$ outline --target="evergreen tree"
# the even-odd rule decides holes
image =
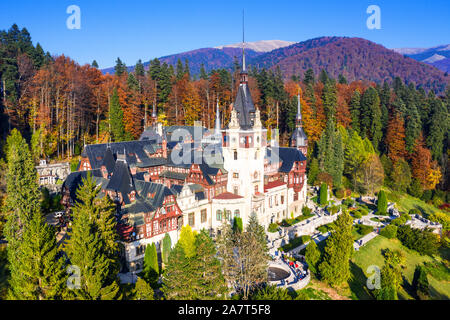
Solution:
[[[336,95],[337,93],[335,84],[330,81],[324,82],[324,86],[322,94],[322,99],[323,105],[327,119],[329,119],[334,118],[336,113],[337,99]]]
[[[187,258],[192,258],[195,254],[195,236],[196,236],[189,225],[187,225],[182,227],[180,234],[179,242],[183,249]]]
[[[122,60],[118,57],[116,61],[115,70],[115,75],[120,77],[123,73],[127,72],[127,68],[125,64],[121,61]]]
[[[206,72],[204,64],[202,62],[200,69],[200,79],[207,80],[208,80],[208,76]]]
[[[394,163],[393,168],[391,175],[392,185],[393,189],[397,191],[406,192],[407,188],[410,186],[412,177],[410,167],[408,163],[403,159],[401,159]]]
[[[415,271],[413,282],[413,286],[416,291],[416,294],[420,300],[425,300],[429,299],[430,292],[429,291],[429,283],[426,270],[424,266],[420,265],[417,265]]]
[[[41,300],[48,299],[57,299],[62,297],[65,281],[64,276],[63,261],[60,257],[60,253],[57,247],[54,230],[45,221],[40,210],[39,191],[37,183],[37,175],[29,148],[19,131],[14,128],[7,140],[6,149],[6,155],[8,164],[6,176],[7,190],[7,196],[4,208],[7,214],[7,222],[5,228],[5,235],[8,242],[7,252],[10,274],[9,286],[10,285],[9,295],[10,299],[37,299]]]
[[[333,286],[337,286],[342,284],[348,280],[350,276],[350,259],[353,249],[353,235],[352,237],[353,220],[351,216],[345,211],[337,219],[335,222],[335,227],[333,232],[326,241],[325,252],[323,262],[319,265],[319,269],[322,279]]]
[[[10,298],[24,300],[53,300],[62,298],[66,287],[66,273],[64,267],[64,260],[58,247],[56,241],[54,228],[47,224],[40,211],[36,211],[32,213],[31,220],[24,226],[23,238],[19,248],[20,253],[17,261],[20,266],[20,270],[11,274],[11,281]]]
[[[384,215],[387,214],[387,199],[386,194],[384,190],[380,190],[378,194],[378,199],[377,204],[378,214]]]
[[[239,217],[235,217],[233,220],[233,231],[236,232],[242,232],[243,230],[243,223],[241,218]]]
[[[215,245],[211,238],[204,229],[197,236],[195,240],[196,254],[192,262],[194,272],[192,276],[194,279],[194,285],[193,290],[195,299],[203,300],[212,299],[223,298],[228,289],[225,284],[225,280],[222,273],[220,261],[217,257],[217,253]]]
[[[434,159],[439,160],[443,153],[444,144],[444,140],[446,133],[448,136],[449,126],[449,112],[445,108],[442,102],[437,99],[433,99],[431,103],[431,117],[429,121],[429,133],[427,137],[427,143],[432,153]]]
[[[172,249],[172,244],[170,235],[167,233],[166,233],[163,239],[162,244],[162,259],[164,264],[167,264],[168,262],[168,258]]]
[[[325,205],[328,203],[328,187],[326,183],[322,183],[322,184],[319,191],[319,201],[320,205],[324,206]]]
[[[143,77],[145,74],[144,66],[141,59],[139,59],[136,64],[135,67],[134,72],[136,76],[137,77]]]
[[[79,268],[80,274],[79,273],[80,288],[76,288],[70,291],[70,297],[82,300],[110,300],[118,298],[119,287],[116,279],[111,280],[111,262],[107,255],[107,250],[97,223],[98,211],[97,200],[100,190],[96,185],[91,175],[89,173],[87,179],[82,179],[82,185],[77,191],[77,202],[73,208],[73,219],[72,228],[68,233],[68,239],[65,247],[65,251],[70,261],[70,264]]]
[[[382,137],[382,130],[381,115],[380,100],[377,91],[373,87],[369,87],[364,93],[361,98],[361,134],[363,138],[368,137],[371,141],[376,150]]]
[[[133,296],[134,300],[154,300],[154,292],[152,288],[144,279],[140,278],[138,278],[135,284],[135,287],[133,291]]]
[[[311,68],[305,72],[303,82],[306,85],[313,85],[315,81],[315,77],[314,72]]]
[[[380,284],[381,288],[376,290],[374,294],[377,300],[398,300],[398,296],[397,293],[402,281],[402,275],[400,269],[399,270],[400,265],[404,264],[404,258],[403,254],[399,251],[393,251],[387,248],[384,254],[384,265],[381,271],[381,279]]]
[[[358,134],[360,134],[360,102],[361,96],[359,90],[355,90],[351,99],[350,104],[350,112],[352,121],[351,122],[351,126],[354,131]]]
[[[123,119],[123,111],[120,105],[119,100],[117,89],[115,88],[112,95],[110,105],[110,120],[111,134],[115,142],[125,141],[126,139],[125,129]]]
[[[177,81],[181,80],[183,77],[185,73],[185,71],[182,63],[180,59],[177,60],[176,71],[176,77]]]
[[[143,274],[144,279],[154,287],[156,286],[156,283],[159,277],[159,269],[157,252],[156,247],[154,243],[147,245],[145,250],[144,261]]]
[[[12,296],[18,296],[13,292],[21,292],[21,286],[23,282],[20,258],[22,254],[23,236],[27,225],[34,213],[40,212],[40,195],[37,183],[37,174],[29,148],[25,140],[17,129],[13,129],[7,139],[6,146],[6,158],[7,162],[6,185],[7,196],[5,200],[5,204],[3,209],[6,214],[7,221],[4,228],[4,232],[7,242],[8,240],[7,254],[11,278],[10,283]]]
[[[311,272],[313,273],[317,273],[318,269],[317,267],[321,257],[321,254],[315,241],[311,240],[308,244],[306,248],[305,257],[305,259]]]
[[[344,154],[342,138],[340,132],[336,130],[335,125],[334,118],[328,119],[326,127],[324,131],[318,144],[318,152],[319,166],[322,171],[330,174],[333,178],[333,184],[337,186],[341,185],[344,166]]]
[[[321,83],[325,85],[326,83],[330,81],[329,75],[328,74],[326,70],[324,69],[322,69],[319,76],[319,80]]]
[[[309,166],[307,167],[308,169],[309,170],[307,175],[309,184],[314,185],[316,181],[317,177],[317,176],[319,173],[319,163],[317,159],[318,158],[313,158]]]
[[[406,120],[405,137],[405,141],[406,149],[410,154],[414,151],[415,143],[421,134],[422,129],[422,125],[419,113],[415,104],[409,104],[407,111]]]
[[[180,242],[177,242],[169,256],[168,263],[164,274],[162,291],[166,299],[181,300],[190,300],[195,298],[195,295],[192,289],[195,284],[195,278],[191,275],[195,272],[192,259],[186,257],[184,249]]]
[[[99,67],[99,66],[96,60],[93,60],[92,64],[90,65],[93,67],[98,69]]]

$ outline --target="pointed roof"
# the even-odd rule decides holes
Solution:
[[[239,88],[237,93],[235,102],[233,106],[237,113],[238,118],[241,129],[247,130],[253,127],[255,115],[256,110],[252,100],[251,94],[249,88],[247,84],[240,84]]]
[[[216,114],[215,131],[214,133],[217,135],[219,135],[221,131],[220,119],[219,102],[218,97],[217,99]]]

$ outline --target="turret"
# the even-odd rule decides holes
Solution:
[[[307,153],[307,148],[308,144],[307,137],[303,129],[302,124],[301,106],[300,93],[297,95],[298,102],[296,120],[296,128],[293,133],[291,137],[291,147],[293,147],[298,148],[306,157]]]

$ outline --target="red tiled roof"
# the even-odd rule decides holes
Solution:
[[[236,199],[240,199],[244,197],[228,192],[224,192],[226,193],[223,193],[214,197],[214,199],[220,199],[227,200]]]
[[[275,180],[277,181],[270,182],[265,185],[264,184],[264,189],[265,191],[269,189],[281,186],[287,184],[279,180]]]

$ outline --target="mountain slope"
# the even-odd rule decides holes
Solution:
[[[445,72],[450,72],[450,45],[441,45],[430,48],[404,48],[392,49],[399,53],[419,61],[427,63]]]
[[[295,43],[295,42],[286,41],[280,40],[260,40],[262,41],[250,42],[246,42],[245,45],[245,50],[250,49],[257,52],[269,52],[273,50],[291,45]],[[242,43],[237,43],[235,44],[227,45],[215,47],[216,49],[231,48],[242,48]]]
[[[441,71],[433,67],[397,53],[382,46],[361,38],[331,37],[321,37],[292,45],[288,47],[277,49],[250,60],[251,64],[259,68],[263,67],[273,69],[280,68],[284,77],[288,78],[294,75],[302,76],[307,69],[312,68],[317,76],[323,68],[335,79],[342,73],[349,81],[360,80],[366,80],[378,82],[391,81],[397,76],[401,78],[408,83],[413,82],[427,89],[432,89],[438,92],[444,91],[450,79]]]
[[[207,72],[220,68],[232,69],[235,57],[239,61],[242,54],[242,48],[232,48],[226,47],[222,49],[212,48],[204,48],[182,53],[158,58],[162,63],[165,62],[175,67],[179,58],[184,63],[186,58],[188,60],[191,73],[194,74],[199,74],[201,66],[203,63]],[[250,59],[262,54],[250,49],[246,49],[246,56]]]

